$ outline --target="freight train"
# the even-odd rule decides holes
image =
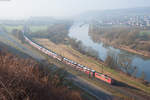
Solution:
[[[59,55],[54,52],[42,47],[42,46],[39,45],[30,40],[27,36],[24,35],[24,39],[31,45],[41,51],[49,56],[51,56],[51,57],[60,61],[66,64],[71,66],[71,67],[84,73],[88,75],[90,76],[88,77],[93,77],[101,80],[109,84],[113,84],[114,82],[114,80],[110,77],[104,74],[97,72],[94,70],[82,65],[75,62],[67,58],[63,57]]]

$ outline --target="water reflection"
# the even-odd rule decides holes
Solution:
[[[69,36],[77,39],[78,40],[82,41],[84,45],[89,46],[98,51],[99,55],[99,58],[104,61],[106,60],[104,59],[106,59],[109,54],[110,56],[110,52],[116,56],[119,57],[120,54],[122,58],[123,57],[129,57],[131,59],[131,63],[132,65],[137,67],[138,70],[136,74],[137,77],[140,77],[143,71],[145,73],[146,77],[147,78],[144,78],[150,82],[150,59],[149,59],[145,57],[130,53],[123,50],[117,49],[107,45],[105,45],[102,43],[94,43],[88,34],[89,28],[89,24],[77,23],[75,23],[71,28],[69,34]]]

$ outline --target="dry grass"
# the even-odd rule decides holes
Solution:
[[[58,54],[59,54],[72,60],[89,67],[90,68],[91,68],[99,72],[101,72],[102,71],[102,67],[103,65],[101,64],[97,61],[92,58],[86,56],[82,54],[77,51],[76,51],[70,47],[62,44],[59,44],[57,45],[53,43],[47,39],[39,39],[35,38],[37,39],[33,39],[37,42],[47,48],[51,50],[52,50]],[[116,71],[105,66],[104,65],[103,69],[103,72],[108,75],[113,77],[115,79],[124,83],[129,84],[127,85],[132,86],[144,91],[145,92],[150,93],[150,87],[147,87],[141,83],[138,79],[135,79],[124,74]]]
[[[82,55],[82,54],[68,46],[61,44],[56,45],[56,44],[53,43],[47,39],[35,39],[36,41],[45,47],[53,51],[54,51],[59,54],[63,56],[79,63],[89,67],[90,68],[92,68],[96,70],[100,70],[99,69],[95,63],[91,62],[89,62],[90,59],[85,56]]]
[[[46,69],[49,69],[35,62],[34,60],[30,59],[23,59],[15,56],[10,53],[6,52],[2,52],[0,48],[0,100],[82,100],[81,96],[79,91],[76,91],[68,89],[67,87],[63,85],[64,79],[58,74],[56,73],[61,73],[60,70],[54,73],[52,73]]]

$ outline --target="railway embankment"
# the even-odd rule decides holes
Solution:
[[[73,49],[69,46],[64,45],[60,44],[56,45],[57,44],[54,44],[48,40],[46,39],[34,39],[36,42],[51,50],[55,51],[56,53],[64,56],[67,58],[71,59],[72,60],[80,63],[87,66],[100,72],[102,72],[103,69],[103,73],[105,73],[110,76],[119,81],[120,82],[127,84],[126,86],[135,87],[135,90],[132,91],[137,91],[137,89],[141,90],[148,93],[149,95],[149,87],[148,87],[144,85],[137,79],[135,79],[119,72],[109,68],[106,66],[105,66],[101,63],[100,63],[97,61],[93,59],[90,58],[92,57],[88,57],[85,55],[83,55],[77,51]],[[77,56],[74,56],[75,55]]]

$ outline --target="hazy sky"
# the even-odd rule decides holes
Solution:
[[[112,9],[125,8],[142,7],[150,6],[150,0],[9,0],[11,1],[0,0],[0,18],[26,18],[32,16],[53,16],[62,17],[66,17],[78,14],[85,11],[92,10]]]

